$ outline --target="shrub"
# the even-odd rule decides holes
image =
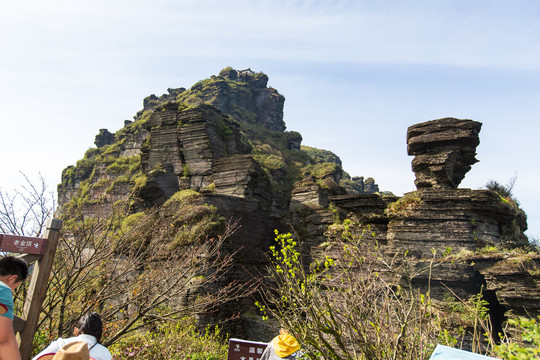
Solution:
[[[429,293],[419,293],[411,287],[413,276],[408,274],[406,259],[397,256],[390,258],[379,251],[377,246],[370,252],[364,245],[365,239],[350,237],[331,245],[335,249],[341,246],[342,252],[336,259],[324,255],[320,256],[308,270],[302,259],[309,258],[298,251],[297,243],[290,234],[280,234],[276,233],[277,246],[271,247],[272,256],[268,284],[276,284],[261,291],[264,303],[257,303],[266,318],[271,316],[294,335],[302,345],[310,359],[428,359],[437,340],[449,345],[456,340],[450,335],[443,337],[438,335],[442,333]]]
[[[209,360],[217,360],[226,358],[227,346],[222,340],[218,328],[207,329],[203,332],[198,331],[194,320],[190,318],[185,318],[177,322],[169,322],[159,327],[155,330],[136,334],[125,338],[112,345],[109,349],[113,355],[113,359],[156,360],[204,359]]]
[[[504,360],[531,360],[540,358],[540,323],[536,319],[521,317],[511,319],[507,322],[514,328],[506,333],[516,332],[520,335],[516,336],[505,336],[501,344],[495,347],[494,352]],[[540,321],[540,316],[537,317]]]
[[[513,214],[513,219],[511,223],[501,226],[501,241],[507,246],[511,246],[534,247],[534,241],[530,241],[524,233],[527,229],[527,215],[520,207],[518,202],[513,195],[513,191],[517,178],[513,177],[509,181],[507,185],[502,185],[494,180],[490,180],[486,185],[487,189],[494,192],[500,197],[501,201]]]

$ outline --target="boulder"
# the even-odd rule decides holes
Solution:
[[[103,147],[103,146],[112,144],[114,141],[114,135],[107,130],[109,129],[100,129],[98,134],[95,137],[95,139],[94,143],[98,148]]]

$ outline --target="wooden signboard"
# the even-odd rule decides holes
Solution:
[[[261,356],[268,345],[268,343],[243,340],[241,339],[233,338],[229,339],[228,360],[260,360]]]
[[[45,225],[45,231],[42,238],[3,234],[0,234],[0,252],[7,253],[19,253],[18,257],[24,259],[29,263],[33,263],[33,270],[31,274],[30,281],[23,307],[22,316],[14,319],[14,328],[19,346],[20,355],[22,360],[28,360],[32,358],[33,341],[46,292],[48,282],[54,260],[62,225],[62,220],[54,219],[48,219]]]
[[[21,236],[15,235],[10,235],[0,234],[0,250],[7,252],[29,254],[36,254],[43,255],[46,247],[46,239],[34,237]]]

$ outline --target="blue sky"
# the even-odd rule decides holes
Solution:
[[[477,154],[479,161],[467,175],[460,187],[479,188],[492,178],[504,184],[516,176],[515,194],[529,218],[529,235],[540,237],[538,146],[540,105],[540,1],[467,0],[337,1],[223,0],[136,1],[100,0],[81,2],[62,0],[0,0],[0,120],[2,125],[0,186],[5,190],[21,182],[20,170],[33,177],[40,171],[53,187],[59,182],[62,169],[82,158],[100,128],[116,131],[142,107],[142,99],[149,94],[161,95],[170,87],[188,87],[228,66],[266,72],[270,84],[286,97],[285,119],[288,129],[301,132],[305,145],[331,150],[342,158],[345,170],[353,176],[374,177],[380,188],[399,195],[415,189],[405,139],[408,125],[448,116],[483,122]]]

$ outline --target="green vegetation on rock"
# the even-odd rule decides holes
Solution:
[[[525,246],[529,245],[529,241],[527,237],[524,233],[527,229],[527,217],[524,211],[520,208],[519,203],[513,195],[513,189],[517,178],[513,177],[507,185],[502,185],[498,182],[494,180],[490,180],[486,185],[487,189],[494,192],[499,196],[501,201],[513,214],[513,220],[510,226],[504,226],[501,230],[502,234],[501,239],[505,246],[511,246],[512,244],[516,246]]]
[[[388,216],[397,216],[406,214],[407,211],[416,207],[421,203],[421,199],[416,191],[406,194],[395,202],[389,204],[384,213]]]
[[[171,235],[171,248],[188,245],[200,239],[215,236],[224,229],[224,218],[218,215],[216,207],[202,202],[201,194],[192,190],[180,190],[164,203],[160,210],[160,214],[165,217],[172,227],[176,229],[175,233]]]
[[[340,158],[332,152],[327,150],[324,150],[302,145],[301,150],[305,152],[317,163],[332,163],[337,164],[340,168],[342,165]]]

